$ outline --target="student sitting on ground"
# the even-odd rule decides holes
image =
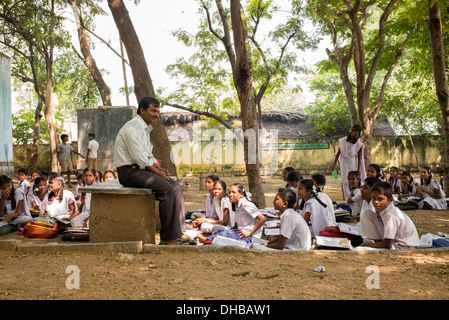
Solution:
[[[40,207],[47,193],[47,180],[41,177],[37,177],[34,181],[34,184],[32,190],[29,194],[28,197],[28,201],[30,210],[37,211],[41,212],[40,211]]]
[[[299,212],[309,226],[311,233],[312,237],[319,235],[320,231],[324,230],[328,226],[335,225],[330,215],[326,205],[317,196],[314,190],[314,185],[313,180],[309,179],[303,179],[298,186],[297,193],[300,200]]]
[[[333,222],[336,222],[334,208],[333,202],[331,198],[323,191],[326,184],[326,179],[324,175],[320,174],[314,174],[312,177],[316,190],[316,193],[319,198],[322,202],[326,204],[328,210]]]
[[[283,169],[282,173],[282,177],[284,182],[287,182],[287,176],[289,172],[294,171],[296,170],[292,167],[287,167]],[[288,188],[288,184],[287,183],[285,187]]]
[[[423,167],[420,172],[421,179],[413,181],[413,185],[416,189],[418,197],[422,199],[419,203],[419,209],[445,210],[447,209],[446,195],[438,182],[432,179],[432,175],[431,171],[429,167]]]
[[[214,186],[215,182],[219,180],[219,177],[215,175],[210,175],[206,177],[205,186],[206,190],[210,193],[207,195],[206,202],[206,214],[200,212],[196,212],[192,214],[191,218],[194,222],[194,226],[200,222],[195,220],[204,216],[208,218],[214,219],[217,215],[215,211],[214,202]]]
[[[367,177],[375,177],[381,180],[383,179],[383,173],[379,165],[375,164],[369,164],[367,168]],[[363,181],[362,182],[363,184]]]
[[[214,189],[214,205],[217,216],[213,219],[202,217],[196,220],[200,225],[200,229],[203,234],[198,235],[198,239],[202,242],[206,241],[210,234],[218,230],[229,230],[234,226],[235,222],[234,213],[232,209],[232,205],[226,191],[226,184],[223,180],[219,180],[215,182]]]
[[[416,228],[411,219],[393,204],[393,193],[391,185],[386,182],[379,182],[374,184],[371,190],[371,201],[375,210],[368,209],[363,211],[360,222],[362,236],[364,243],[360,246],[365,246],[373,248],[394,249],[405,249],[417,247],[420,241]],[[368,242],[364,239],[370,239],[373,242]]]
[[[397,176],[399,175],[398,173],[399,169],[398,168],[393,166],[393,167],[390,168],[390,176],[387,181],[392,187],[394,195],[400,193],[400,183],[401,185],[400,178]]]
[[[58,219],[58,221],[64,222],[64,219],[69,217],[75,212],[76,208],[76,203],[75,198],[72,192],[68,190],[64,189],[65,185],[65,182],[63,177],[59,175],[55,175],[50,178],[48,186],[49,190],[42,202],[40,216],[46,218],[53,218]],[[61,228],[60,229],[61,233],[65,228],[60,224]],[[69,222],[65,222],[66,224]]]
[[[114,171],[110,170],[106,170],[108,171],[105,171],[103,178],[104,182],[116,180],[114,179],[118,179],[117,178]]]
[[[273,202],[274,208],[279,211],[280,221],[280,234],[264,244],[262,244],[269,248],[283,250],[285,249],[290,250],[310,250],[311,244],[311,235],[309,227],[305,221],[293,208],[296,202],[296,195],[293,190],[285,188],[279,188]]]
[[[286,179],[287,184],[287,188],[291,188],[296,194],[297,192],[297,188],[299,184],[299,183],[303,178],[301,174],[298,172],[296,171],[292,171],[288,173]],[[297,202],[295,205],[294,210],[297,210],[299,206],[299,198],[297,198]]]
[[[31,185],[28,181],[29,172],[28,169],[24,168],[20,168],[17,175],[19,182],[18,189],[21,189],[27,197],[31,189]]]
[[[362,199],[363,199],[360,212],[361,216],[365,210],[368,209],[374,210],[374,208],[371,201],[371,189],[374,184],[381,181],[379,178],[375,177],[367,177],[364,182],[360,190],[361,192]]]
[[[0,230],[0,234],[3,234],[13,232],[17,230],[19,226],[23,226],[29,222],[32,218],[28,207],[25,193],[19,188],[15,189],[12,181],[10,177],[6,175],[0,175],[0,217],[3,217],[2,222],[9,224]]]
[[[361,182],[360,175],[358,171],[350,171],[348,174],[348,180],[350,191],[347,203],[350,207],[352,216],[357,218],[359,217],[363,199],[362,198],[360,190],[361,186]]]
[[[63,219],[64,220],[70,222],[71,226],[79,228],[80,227],[88,226],[87,222],[90,215],[90,210],[91,194],[89,193],[86,194],[82,193],[80,199],[81,204],[78,210],[72,214],[68,217]],[[96,170],[90,167],[86,167],[83,172],[83,179],[86,186],[90,186],[97,183],[96,180]]]

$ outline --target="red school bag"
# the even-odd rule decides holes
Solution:
[[[324,229],[324,230],[320,231],[320,232],[319,236],[330,237],[342,238],[346,238],[351,241],[352,246],[355,247],[361,244],[363,241],[362,237],[360,236],[355,235],[347,233],[341,232],[338,226],[329,226]]]
[[[59,230],[57,222],[48,219],[40,218],[36,218],[27,223],[24,227],[23,236],[30,238],[42,238],[47,239],[52,238],[56,236]]]

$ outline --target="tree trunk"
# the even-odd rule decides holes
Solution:
[[[54,0],[52,0],[52,19],[50,41],[50,45],[47,53],[45,58],[46,66],[46,87],[45,104],[44,115],[46,120],[49,133],[50,137],[51,153],[51,171],[58,172],[58,161],[56,148],[59,143],[59,133],[57,124],[51,106],[52,84],[52,72],[53,60],[54,40],[53,36],[54,24]]]
[[[125,5],[122,0],[108,0],[108,4],[119,32],[121,38],[124,44],[129,60],[134,80],[135,94],[138,101],[147,96],[151,96],[155,97],[155,93],[150,75],[148,69],[143,50],[136,32]],[[153,126],[153,130],[151,134],[151,142],[154,146],[153,152],[155,157],[161,161],[163,167],[170,171],[171,176],[176,176],[177,174],[175,165],[170,158],[171,149],[165,128],[162,123],[161,118]],[[149,24],[148,28],[152,28]]]
[[[33,142],[32,153],[28,167],[29,171],[31,172],[38,169],[37,168],[39,155],[40,133],[40,121],[42,117],[41,112],[42,112],[43,104],[40,100],[37,107],[36,106],[35,115],[34,135]]]
[[[78,0],[70,0],[72,9],[77,23],[78,39],[79,37],[80,48],[83,55],[84,59],[83,61],[88,68],[92,77],[94,80],[102,98],[103,104],[105,106],[112,106],[111,97],[111,91],[104,80],[100,71],[98,68],[95,60],[92,56],[87,39],[86,33],[84,27],[82,15],[80,7],[78,7]]]
[[[237,90],[240,104],[242,123],[242,129],[244,133],[251,132],[256,135],[251,137],[245,136],[244,147],[244,155],[249,187],[252,194],[252,200],[257,203],[259,207],[265,207],[265,200],[260,173],[260,166],[258,144],[259,128],[257,118],[257,107],[252,95],[252,69],[251,54],[247,47],[248,41],[248,37],[242,16],[243,16],[240,0],[231,0],[231,16],[236,60],[233,69],[233,74],[235,86]],[[255,147],[255,151],[250,152],[250,143],[255,144],[251,148]],[[248,137],[257,140],[249,141]]]
[[[431,0],[429,0],[429,21],[428,21],[432,50],[432,59],[436,89],[436,93],[441,110],[444,134],[446,143],[445,142],[444,177],[444,185],[446,194],[448,194],[449,188],[449,149],[448,145],[449,141],[449,89],[447,79],[445,63],[445,59],[442,30],[441,15],[438,3]]]

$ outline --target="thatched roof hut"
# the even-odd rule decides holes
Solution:
[[[264,111],[262,115],[262,122],[263,128],[269,131],[273,129],[278,129],[278,139],[291,139],[309,137],[322,137],[313,131],[313,125],[307,122],[307,115],[301,112],[287,111]],[[188,131],[192,138],[193,129],[206,124],[204,117],[190,112],[162,112],[161,118],[166,128],[169,139],[172,132],[176,129],[182,129]],[[376,122],[373,134],[375,136],[397,136],[394,130],[391,126],[387,118]],[[334,136],[345,136],[350,129],[343,126],[336,129]],[[227,121],[239,128],[241,125],[241,120],[239,117],[229,116]]]

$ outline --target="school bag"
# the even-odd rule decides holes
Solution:
[[[324,229],[324,230],[320,231],[320,232],[319,236],[330,237],[342,238],[346,238],[351,241],[352,246],[355,247],[360,245],[363,241],[362,237],[360,236],[355,235],[347,233],[341,232],[338,226],[329,226]]]
[[[62,232],[61,237],[63,241],[89,241],[89,229],[85,228],[68,228]]]
[[[57,222],[51,219],[39,218],[34,218],[28,223],[24,226],[23,236],[30,238],[42,238],[47,239],[52,238],[56,236],[59,230]]]

